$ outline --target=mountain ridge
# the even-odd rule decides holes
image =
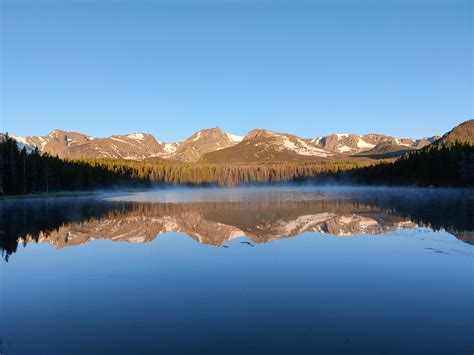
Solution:
[[[149,133],[140,132],[112,135],[108,137],[93,137],[86,134],[57,129],[44,136],[30,136],[24,137],[12,135],[21,149],[25,147],[29,152],[37,148],[40,152],[69,159],[90,159],[103,158],[137,160],[143,160],[153,158],[184,162],[224,163],[294,161],[330,161],[348,157],[389,158],[400,156],[410,151],[420,149],[432,144],[450,143],[454,136],[463,137],[470,141],[474,141],[473,120],[469,120],[456,127],[442,137],[436,136],[417,138],[398,138],[382,134],[373,133],[361,135],[336,133],[314,138],[303,138],[292,134],[276,132],[261,128],[252,129],[244,136],[238,136],[224,131],[217,127],[200,130],[182,141],[168,143],[157,139]]]

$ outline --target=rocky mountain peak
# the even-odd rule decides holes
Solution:
[[[198,161],[205,153],[216,151],[230,147],[236,144],[240,141],[239,137],[225,132],[221,129],[216,127],[216,128],[205,129],[197,132],[187,139],[182,142],[177,146],[172,159],[193,162]]]
[[[254,129],[250,131],[249,131],[245,137],[243,139],[245,140],[263,137],[270,137],[278,135],[278,133],[269,130],[263,129]]]

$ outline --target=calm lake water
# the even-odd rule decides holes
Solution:
[[[0,278],[0,354],[314,354],[472,354],[474,350],[474,192],[468,190],[283,187],[225,189],[192,189],[180,188],[69,198],[0,201]]]

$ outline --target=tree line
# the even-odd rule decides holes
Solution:
[[[29,242],[38,242],[41,237],[48,238],[53,231],[58,231],[60,227],[69,223],[84,222],[106,216],[112,212],[123,215],[125,210],[130,209],[131,203],[120,202],[91,199],[87,197],[80,197],[73,199],[37,199],[30,201],[23,201],[13,200],[0,202],[0,225],[2,230],[0,234],[0,251],[5,260],[8,261],[11,254],[16,253],[19,243],[25,246]]]
[[[170,215],[179,223],[187,221],[191,215],[200,215],[212,222],[219,223],[229,221],[237,228],[252,233],[253,241],[266,242],[269,235],[275,236],[270,230],[259,229],[257,234],[253,227],[263,224],[269,226],[279,219],[294,220],[303,215],[325,212],[340,215],[354,214],[359,215],[383,214],[391,221],[410,220],[416,224],[436,230],[444,229],[471,244],[474,240],[464,231],[474,231],[474,220],[471,213],[474,209],[474,200],[466,197],[464,192],[454,193],[450,191],[428,193],[421,191],[408,194],[388,194],[375,190],[368,194],[360,194],[357,199],[315,200],[289,200],[284,198],[273,200],[222,201],[189,203],[152,203],[112,201],[84,197],[72,199],[37,199],[33,201],[23,201],[13,200],[0,203],[0,225],[3,233],[0,233],[0,253],[7,262],[11,254],[16,252],[19,244],[49,240],[51,244],[57,246],[69,243],[65,232],[79,229],[82,235],[72,241],[71,245],[88,241],[100,229],[104,238],[112,238],[114,231],[121,233],[117,226],[129,221],[128,230],[135,228],[139,229],[150,220],[157,222],[154,227],[146,228],[147,240],[152,240]],[[220,246],[225,240],[225,236],[213,233],[199,241]],[[98,224],[105,227],[97,229]]]
[[[347,181],[362,184],[377,185],[375,184],[388,185],[407,185],[430,186],[474,186],[474,146],[467,143],[457,142],[451,145],[429,146],[423,149],[411,152],[392,162],[386,162],[376,165],[351,169],[344,172],[331,173],[325,174],[322,180],[330,178],[336,181]]]
[[[304,163],[256,164],[258,163],[236,164],[190,163],[161,160],[148,160],[138,161],[119,159],[91,159],[69,160],[51,156],[46,153],[40,154],[38,149],[28,153],[25,148],[19,149],[16,141],[6,135],[4,140],[0,144],[0,194],[7,195],[72,190],[86,190],[127,185],[138,186],[149,186],[153,184],[174,184],[231,186],[250,183],[266,183],[295,181],[303,181],[308,178],[316,175],[358,167],[368,162],[351,161]]]
[[[359,160],[329,161],[316,163],[284,162],[277,164],[259,164],[255,163],[237,164],[189,163],[161,160],[149,160],[137,161],[118,159],[94,159],[68,160],[40,153],[37,148],[30,153],[24,148],[20,150],[16,141],[6,135],[0,145],[0,194],[7,195],[60,191],[86,190],[122,186],[149,186],[153,184],[176,184],[234,186],[242,184],[254,183],[344,181],[366,184],[441,186],[474,186],[474,149],[470,144],[457,143],[450,146],[430,147],[409,153],[394,161],[379,161]]]
[[[283,162],[276,164],[241,163],[237,164],[209,163],[190,163],[159,160],[147,160],[141,161],[106,159],[89,159],[81,161],[92,166],[102,167],[114,172],[119,172],[123,170],[131,171],[131,176],[136,179],[149,181],[154,183],[196,185],[234,186],[243,184],[256,183],[295,182],[305,180],[310,177],[325,173],[334,172],[367,165],[367,161],[362,162],[354,161],[306,163]]]
[[[91,165],[84,162],[63,160],[45,153],[41,155],[37,148],[31,152],[27,152],[26,147],[20,150],[16,141],[6,135],[0,145],[0,195],[11,195],[44,192],[84,190],[114,186],[124,184],[142,184],[146,181],[134,180],[132,170],[124,167],[117,171],[113,171],[99,165]]]

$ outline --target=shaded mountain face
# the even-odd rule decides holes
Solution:
[[[419,139],[401,138],[401,139],[379,134],[354,135],[352,134],[331,134],[331,135],[310,139],[311,143],[319,147],[335,153],[350,155],[365,153],[368,155],[383,155],[389,153],[394,153],[399,152],[402,154],[411,150],[419,149],[435,141],[440,137],[436,136]]]
[[[455,127],[450,131],[443,135],[440,139],[435,142],[436,145],[451,145],[457,142],[466,143],[470,143],[468,144],[474,145],[474,119],[466,121]]]

